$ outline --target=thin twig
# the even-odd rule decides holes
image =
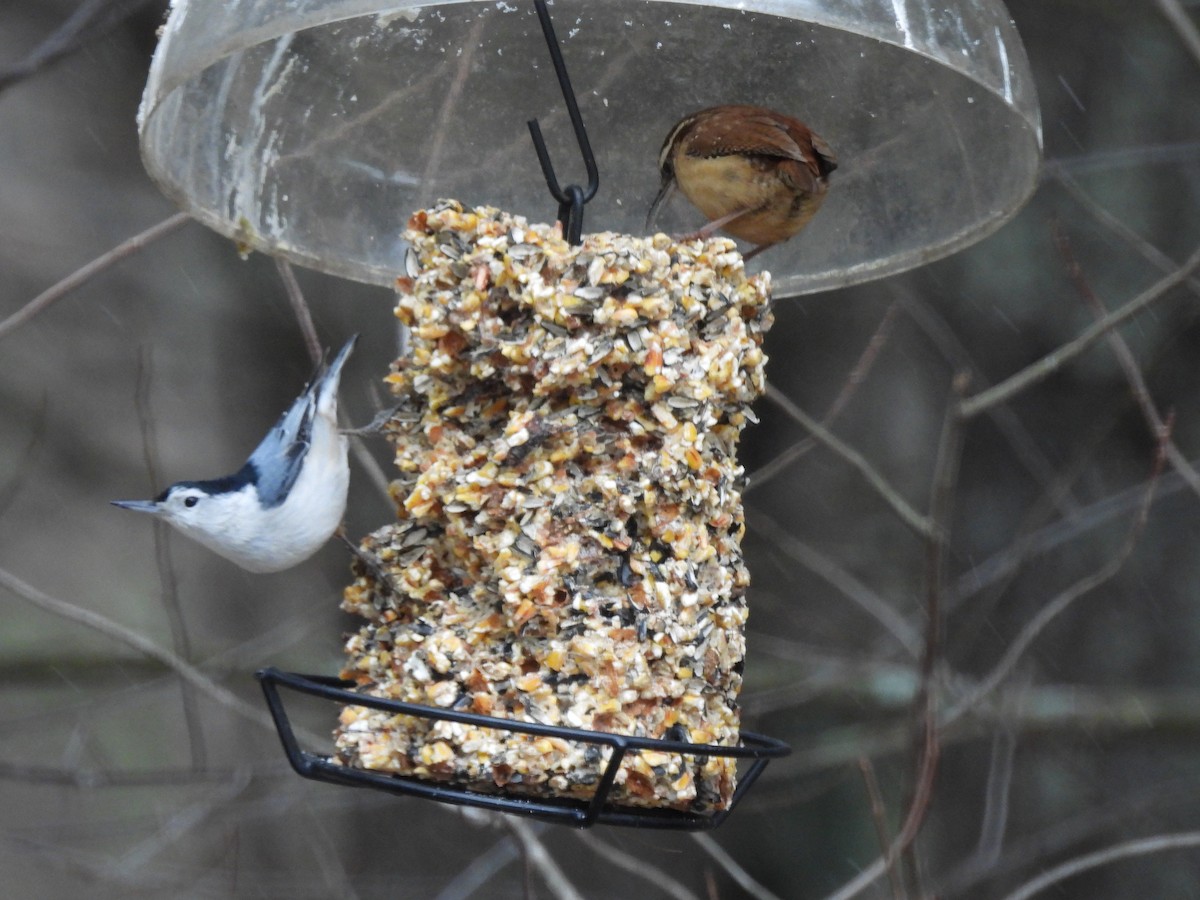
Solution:
[[[1133,230],[1125,221],[1102,206],[1083,190],[1078,181],[1068,172],[1060,167],[1048,167],[1048,172],[1080,205],[1090,216],[1135,250],[1152,265],[1165,274],[1176,270],[1179,264]],[[1200,278],[1191,276],[1184,283],[1195,293],[1200,295]]]
[[[1155,405],[1145,378],[1135,357],[1122,335],[1114,330],[1106,334],[1106,339],[1126,378],[1133,396],[1146,421],[1152,435],[1161,435],[1165,427],[1164,421]],[[1064,259],[1070,277],[1081,297],[1099,321],[1103,318],[1107,311],[1103,303],[1092,289],[1091,285],[1074,253],[1068,236],[1056,221],[1054,225],[1056,247]],[[1196,494],[1200,497],[1200,476],[1187,460],[1172,439],[1168,440],[1165,447],[1166,459]]]
[[[178,583],[171,554],[169,527],[162,519],[155,517],[153,523],[156,565],[160,581],[162,603],[168,620],[175,652],[182,659],[191,661],[192,651],[188,630],[179,600]],[[155,421],[150,397],[153,373],[151,348],[145,346],[140,349],[134,400],[141,435],[143,456],[152,493],[158,490],[160,476]],[[207,753],[194,687],[181,679],[180,683],[184,716],[188,733],[193,766],[198,769],[206,769]]]
[[[992,743],[991,763],[986,784],[985,802],[980,833],[974,856],[981,871],[989,871],[1000,857],[1009,815],[1009,797],[1012,784],[1013,766],[1017,743],[1016,734],[1013,728],[1004,725],[997,730]]]
[[[1176,271],[1161,279],[1123,306],[1107,314],[1075,338],[998,384],[964,399],[959,408],[959,415],[965,419],[972,418],[998,404],[1006,402],[1019,393],[1049,376],[1093,345],[1110,330],[1147,307],[1184,281],[1200,266],[1200,249],[1197,249]]]
[[[911,624],[885,599],[837,563],[794,535],[780,523],[756,506],[747,511],[754,523],[754,534],[771,545],[794,563],[809,570],[838,590],[848,599],[873,618],[915,658],[920,654],[920,637]]]
[[[1030,880],[1008,895],[1003,900],[1025,900],[1058,883],[1079,874],[1123,859],[1163,852],[1168,850],[1200,847],[1200,832],[1194,831],[1160,835],[1133,840],[1111,846],[1067,861]]]
[[[507,835],[472,860],[468,865],[458,871],[454,878],[443,887],[433,900],[465,900],[490,881],[492,877],[519,856],[519,845],[512,836]]]
[[[663,893],[678,900],[701,900],[698,896],[658,867],[621,850],[601,840],[593,832],[577,831],[574,835],[591,850],[606,861],[617,868],[635,875],[648,882]]]
[[[933,345],[954,371],[970,373],[972,384],[978,387],[989,385],[982,369],[975,361],[963,343],[938,310],[902,282],[896,281],[890,285],[891,292],[896,295],[905,313]],[[1034,478],[1043,489],[1055,496],[1055,505],[1062,515],[1070,516],[1077,512],[1079,504],[1071,494],[1049,491],[1048,486],[1056,481],[1056,471],[1037,442],[1013,410],[1001,404],[988,410],[988,417],[1009,445],[1018,461]]]
[[[1035,830],[1014,836],[1006,843],[1003,855],[984,868],[977,857],[972,856],[949,872],[935,888],[935,897],[972,897],[994,893],[979,889],[982,883],[996,883],[1017,871],[1031,872],[1048,869],[1051,858],[1059,857],[1071,847],[1134,821],[1160,819],[1169,811],[1193,806],[1197,798],[1197,786],[1194,778],[1184,775],[1151,785],[1131,784],[1122,792],[1110,792],[1081,808],[1065,819],[1056,819]]]
[[[757,900],[780,900],[777,896],[756,880],[741,866],[709,835],[701,832],[691,834],[694,841],[749,895]]]
[[[1141,505],[1117,554],[1100,569],[1081,578],[1046,604],[1024,627],[989,674],[947,711],[943,719],[943,725],[949,725],[981,702],[1007,678],[1027,649],[1052,621],[1078,599],[1101,586],[1117,574],[1133,551],[1147,523],[1157,484],[1165,462],[1165,444],[1169,439],[1174,420],[1168,419],[1160,436],[1151,476],[1144,491]]]
[[[886,854],[892,842],[887,822],[887,811],[873,765],[868,757],[862,755],[858,760],[858,767],[863,779],[870,805],[871,817],[874,824],[881,852]],[[894,864],[889,862],[887,870],[893,900],[902,900],[905,896],[902,882]]]
[[[162,647],[142,635],[97,613],[48,595],[4,569],[0,568],[0,586],[44,611],[88,627],[166,666],[219,704],[259,725],[274,731],[273,719],[264,711],[246,702],[215,682],[197,668],[173,652]]]
[[[192,220],[187,213],[177,213],[125,241],[88,263],[40,294],[0,322],[0,340],[6,337],[59,299],[86,283],[94,277]]]
[[[142,7],[147,5],[151,0],[84,0],[62,24],[18,63],[0,72],[0,93],[37,73],[80,48],[90,41],[102,36]]]
[[[27,483],[27,474],[37,459],[37,451],[46,433],[47,413],[47,394],[43,393],[33,420],[30,437],[25,447],[21,452],[6,483],[0,484],[0,516],[2,516]]]
[[[156,826],[147,837],[125,848],[121,853],[112,857],[107,864],[106,880],[129,879],[169,846],[182,840],[207,821],[219,810],[227,812],[227,805],[243,793],[253,780],[249,770],[243,769],[237,772],[234,778],[207,791],[195,802],[174,811]]]
[[[1007,547],[979,563],[959,578],[950,594],[955,603],[960,603],[1005,578],[1031,558],[1048,553],[1141,506],[1148,481],[1101,499],[1087,507],[1074,520],[1054,522],[1033,533],[1017,547]],[[1158,496],[1166,498],[1188,487],[1176,472],[1168,472],[1161,477],[1157,490]],[[1200,466],[1200,459],[1190,463],[1193,467]]]
[[[933,527],[929,520],[916,511],[861,454],[834,435],[790,400],[782,391],[772,385],[768,385],[765,394],[817,440],[849,464],[862,475],[910,528],[923,537],[928,537]]]
[[[553,894],[562,900],[583,900],[583,896],[573,885],[565,873],[554,860],[528,822],[509,816],[503,822],[516,838],[530,863],[539,873]]]
[[[324,355],[324,349],[315,327],[310,308],[305,299],[291,264],[283,257],[274,257],[275,264],[284,286],[291,307],[299,326],[314,367],[320,364]]]
[[[1197,64],[1200,65],[1200,31],[1191,17],[1178,0],[1156,0],[1157,5]]]
[[[879,879],[889,868],[888,858],[886,855],[878,858],[835,892],[827,896],[824,900],[851,900]]]
[[[898,303],[893,302],[888,308],[846,379],[841,389],[820,422],[827,428],[835,421],[865,381],[891,335],[899,309]],[[772,480],[794,462],[817,446],[816,439],[810,436],[804,438],[785,449],[749,475],[743,496],[761,487]]]
[[[926,627],[917,696],[912,710],[917,725],[914,736],[916,765],[914,781],[906,814],[892,848],[886,858],[890,861],[900,854],[907,855],[909,862],[907,869],[910,879],[917,879],[916,857],[910,852],[930,806],[940,752],[937,699],[935,684],[936,670],[941,654],[942,603],[946,563],[949,552],[950,529],[964,437],[963,421],[956,415],[956,410],[969,385],[969,373],[958,373],[952,383],[953,400],[944,419],[932,481],[929,518],[935,524],[926,543]],[[919,885],[913,885],[913,895],[922,896]]]

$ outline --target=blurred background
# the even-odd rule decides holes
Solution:
[[[261,666],[333,674],[352,620],[337,609],[349,560],[336,543],[293,571],[257,577],[107,502],[153,496],[168,482],[232,472],[308,377],[312,367],[275,263],[185,223],[0,336],[0,865],[8,897],[571,897],[1006,897],[1043,875],[1058,898],[1200,897],[1200,478],[1199,274],[1184,278],[1057,371],[944,433],[959,372],[970,394],[1004,381],[1173,273],[1200,245],[1200,1],[1008,0],[1033,68],[1043,111],[1046,165],[1034,200],[999,233],[948,260],[854,289],[780,301],[768,345],[773,390],[744,439],[751,611],[744,725],[793,744],[722,827],[706,837],[600,828],[588,833],[466,816],[448,807],[302,780],[287,767],[252,674]],[[0,9],[0,321],[54,284],[175,211],[142,173],[134,118],[165,3],[108,3],[115,21],[59,59],[19,69],[34,48],[93,3],[9,0]],[[390,292],[297,270],[324,344],[364,334],[343,378],[342,402],[352,422],[367,423],[384,401],[381,379],[397,350]],[[912,805],[921,688],[937,699],[939,765],[904,884],[852,882],[877,860]],[[920,536],[843,455],[806,442],[795,408],[822,418],[919,514],[944,511],[945,544]],[[367,470],[356,463],[347,527],[357,537],[393,515]],[[931,585],[942,622],[932,676],[920,675]],[[1057,867],[1099,853],[1118,857],[1066,880],[1053,879]],[[330,729],[334,711],[319,705],[295,713],[315,733]],[[376,439],[365,447],[385,467],[388,448]]]

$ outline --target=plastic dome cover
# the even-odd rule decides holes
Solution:
[[[410,213],[443,197],[502,208],[536,221],[552,221],[558,212],[537,162],[525,121],[538,118],[561,184],[587,180],[533,2],[388,3],[365,0],[174,0],[154,61],[140,114],[143,157],[152,176],[167,194],[202,222],[252,247],[348,278],[390,285],[404,267],[403,227]],[[754,0],[724,3],[558,0],[549,7],[600,172],[600,191],[585,209],[584,230],[643,233],[647,209],[658,188],[657,152],[674,122],[699,108],[727,102],[763,105],[803,119],[834,148],[839,160],[824,207],[801,235],[762,254],[749,265],[773,272],[778,297],[835,288],[901,271],[952,252],[990,233],[1015,213],[1033,190],[1040,156],[1040,119],[1027,60],[1009,15],[999,0]],[[657,219],[656,230],[683,234],[705,220],[678,194]]]

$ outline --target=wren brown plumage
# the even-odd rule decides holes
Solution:
[[[838,166],[832,149],[802,121],[766,108],[747,105],[724,105],[701,110],[680,120],[667,135],[658,159],[663,182],[647,216],[647,228],[675,185],[711,221],[690,237],[705,237],[719,229],[757,246],[745,255],[747,259],[799,233],[820,207],[828,188],[828,177]]]

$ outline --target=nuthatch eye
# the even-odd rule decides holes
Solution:
[[[337,395],[342,368],[358,336],[351,338],[327,367],[322,366],[301,395],[292,404],[236,473],[219,479],[176,482],[151,501],[112,501],[116,506],[155,515],[197,541],[249,571],[263,573],[284,570],[309,558],[329,539],[341,523],[347,500],[349,477],[347,437],[339,433],[337,421]]]
[[[775,244],[788,240],[804,227],[822,205],[828,186],[828,175],[837,168],[837,159],[828,145],[799,120],[762,107],[743,105],[725,105],[705,109],[684,118],[671,129],[659,153],[661,186],[647,217],[647,229],[676,185],[710,221],[706,226],[687,238],[706,237],[719,229],[757,246],[744,256],[746,260]]]

